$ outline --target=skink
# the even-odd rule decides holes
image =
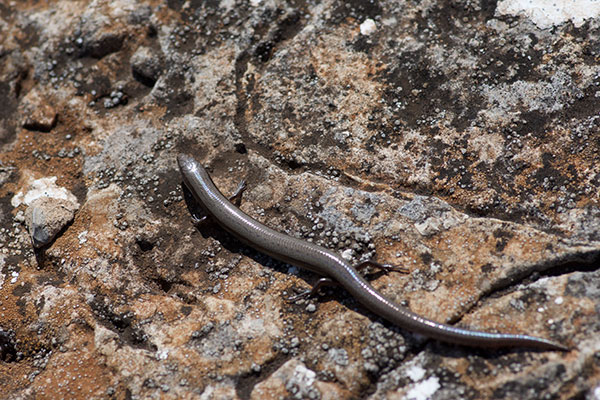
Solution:
[[[185,184],[209,215],[225,229],[243,242],[281,261],[308,269],[314,272],[332,279],[340,284],[360,303],[372,312],[407,330],[445,342],[469,346],[492,348],[501,347],[526,347],[547,350],[570,350],[564,345],[545,339],[526,335],[491,333],[463,329],[430,320],[420,316],[389,300],[372,287],[352,266],[336,253],[312,243],[288,236],[267,227],[243,212],[222,195],[215,185],[204,167],[189,155],[180,154],[177,159]]]

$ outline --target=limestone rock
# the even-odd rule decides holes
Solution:
[[[596,398],[600,389],[600,101],[600,20],[579,1],[553,1],[551,13],[540,14],[539,2],[490,1],[400,2],[391,0],[302,2],[261,0],[192,1],[56,0],[42,2],[4,1],[0,11],[0,389],[5,398],[247,398],[438,399],[474,398]],[[240,242],[208,220],[196,228],[189,211],[199,211],[182,187],[175,156],[185,151],[207,166],[216,185],[228,196],[243,178],[249,183],[240,208],[269,227],[332,250],[355,264],[367,259],[405,267],[409,273],[365,271],[372,284],[388,298],[432,320],[487,332],[527,333],[570,345],[568,352],[458,347],[432,340],[386,322],[363,307],[342,289],[325,290],[324,296],[291,303],[286,299],[312,286],[319,278],[309,271],[279,262]],[[24,225],[25,209],[37,243],[45,243],[57,229],[62,233],[40,258]],[[73,219],[68,204],[44,196],[81,203]]]

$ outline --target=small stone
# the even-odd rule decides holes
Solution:
[[[32,131],[50,132],[53,129],[57,122],[58,115],[56,111],[51,105],[47,96],[42,94],[34,90],[27,94],[23,100],[23,104],[21,107],[21,114],[23,115],[22,124],[23,128]]]
[[[354,252],[352,249],[345,249],[341,254],[342,258],[349,261],[352,259]]]
[[[368,17],[360,26],[360,33],[363,35],[369,35],[376,31],[377,28],[374,20],[369,18]]]
[[[90,56],[99,59],[109,54],[117,52],[121,49],[125,37],[122,32],[104,32],[96,31],[83,38],[82,45],[82,56]]]
[[[55,237],[66,225],[72,221],[77,205],[68,200],[46,197],[42,197],[33,201],[28,208],[26,212],[26,221],[32,240],[34,247],[39,248],[51,242]]]
[[[254,373],[259,373],[261,370],[261,366],[259,364],[253,363],[252,362],[251,369]]]
[[[130,60],[133,77],[141,83],[149,87],[153,87],[163,69],[161,57],[157,52],[147,47],[140,47],[132,56]]]

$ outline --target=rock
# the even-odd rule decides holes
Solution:
[[[32,240],[34,247],[38,248],[48,244],[55,238],[57,234],[69,224],[73,220],[77,205],[69,200],[45,197],[42,197],[35,200],[30,204],[26,212],[26,221]]]
[[[600,269],[600,41],[600,20],[580,2],[555,1],[550,27],[539,16],[536,4],[511,1],[399,2],[394,0],[305,2],[79,0],[75,2],[4,2],[0,17],[0,328],[11,335],[0,339],[0,378],[0,392],[6,398],[303,398],[380,399],[411,398],[594,398],[600,381]],[[216,185],[229,196],[242,178],[249,183],[239,207],[271,228],[330,249],[354,264],[369,259],[406,268],[410,273],[367,273],[367,278],[387,298],[433,320],[487,332],[527,333],[571,346],[568,352],[473,348],[448,345],[387,323],[340,289],[325,289],[323,297],[291,304],[285,299],[313,285],[320,277],[300,267],[286,265],[242,243],[208,220],[197,227],[192,224],[175,158],[180,151],[192,154],[207,167]],[[71,224],[39,258],[24,220],[34,221],[34,208],[43,203],[43,216],[64,211],[56,230],[70,218],[64,204],[43,197],[83,202]],[[22,128],[27,118],[39,112],[26,126],[51,130],[51,136]],[[47,219],[37,240],[46,242],[52,233]]]
[[[75,45],[79,47],[79,55],[83,57],[87,56],[99,59],[116,52],[120,50],[126,37],[126,32],[123,26],[123,22],[120,15],[112,10],[101,11],[98,9],[91,8],[81,17],[81,23],[76,32]]]
[[[155,51],[147,47],[139,47],[130,59],[133,77],[140,82],[147,86],[152,87],[159,77],[162,71],[162,63],[160,55]]]
[[[348,393],[346,393],[333,383],[323,382],[318,379],[316,373],[297,360],[289,360],[267,378],[255,386],[250,396],[252,400],[281,398],[302,399],[319,399],[323,400],[332,399],[343,399],[348,397]]]
[[[11,205],[16,208],[22,204],[29,206],[37,199],[46,197],[66,200],[74,204],[76,210],[79,206],[76,197],[66,188],[56,185],[57,176],[54,176],[35,179],[29,178],[25,185],[25,189],[18,192],[11,199]],[[21,171],[23,175],[28,175],[27,171]]]
[[[32,89],[25,97],[20,110],[22,116],[22,125],[26,130],[48,132],[56,125],[58,117],[58,113],[51,104],[51,102],[47,95]]]
[[[125,37],[123,32],[114,32],[112,31],[104,32],[96,31],[82,37],[81,48],[81,56],[90,56],[96,58],[101,58],[109,54],[119,51],[121,48]]]
[[[11,205],[16,208],[23,204],[28,206],[25,215],[25,222],[28,228],[34,247],[39,248],[51,242],[61,230],[71,222],[74,216],[75,211],[80,207],[75,196],[65,188],[56,185],[56,177],[47,177],[34,180],[30,179],[25,189],[19,192],[11,198]]]
[[[370,35],[376,31],[377,27],[374,20],[369,18],[364,21],[360,26],[360,33],[367,36]]]

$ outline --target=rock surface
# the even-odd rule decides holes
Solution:
[[[600,398],[600,20],[579,16],[543,25],[528,19],[534,14],[489,2],[326,1],[322,2],[228,1],[63,1],[0,3],[0,391],[6,398],[318,398],[323,399]],[[273,228],[335,250],[354,263],[370,258],[408,268],[409,274],[371,274],[373,285],[393,300],[431,319],[485,331],[532,334],[573,346],[570,352],[537,352],[524,349],[483,350],[442,344],[391,325],[361,307],[343,290],[328,291],[322,298],[290,304],[286,298],[316,282],[315,274],[276,261],[242,244],[210,222],[194,228],[175,161],[178,152],[191,153],[209,167],[216,184],[230,194],[242,178],[248,182],[241,209]],[[34,251],[24,217],[27,206],[17,195],[26,193],[32,180],[50,180],[73,196],[80,209],[43,253]]]

